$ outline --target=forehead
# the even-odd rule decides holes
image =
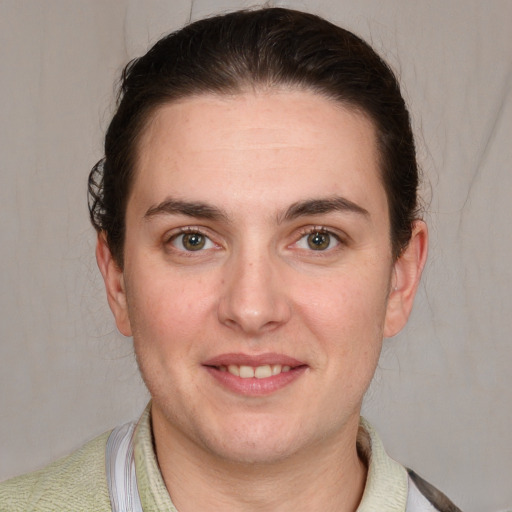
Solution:
[[[381,184],[374,125],[367,117],[338,103],[308,91],[273,90],[264,92],[249,92],[232,96],[224,95],[198,95],[159,107],[148,124],[139,143],[132,196],[139,202],[156,202],[170,195],[180,198],[207,201],[218,200],[234,207],[237,200],[242,204],[253,201],[255,207],[272,204],[285,207],[291,202],[309,197],[338,194],[356,202],[373,203],[386,210],[385,192]]]

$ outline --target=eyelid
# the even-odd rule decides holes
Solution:
[[[322,250],[306,249],[302,249],[309,252],[313,252],[319,255],[323,253],[329,253],[335,250],[341,246],[346,245],[349,237],[344,233],[337,229],[336,229],[322,225],[312,225],[303,227],[299,230],[298,234],[299,235],[295,237],[295,241],[290,245],[295,246],[305,237],[315,233],[320,233],[327,234],[335,239],[337,243],[334,247]]]
[[[164,237],[165,241],[169,241],[174,238],[180,235],[184,234],[197,233],[210,238],[209,232],[210,231],[201,226],[188,225],[186,226],[182,226],[172,229],[165,233]]]
[[[192,253],[196,252],[198,253],[203,252],[210,249],[218,248],[220,247],[219,243],[215,241],[210,230],[201,226],[197,226],[189,225],[176,228],[169,231],[165,234],[163,239],[164,245],[168,246],[168,245],[172,246],[174,251],[181,253]],[[190,234],[194,234],[196,233],[208,239],[214,247],[204,248],[197,251],[189,251],[176,247],[172,242],[182,235]]]
[[[331,227],[327,227],[323,225],[309,225],[311,226],[306,226],[300,229],[299,232],[300,237],[310,234],[318,232],[319,233],[325,233],[333,236],[341,242],[342,242],[348,238],[348,236],[338,229],[333,228]]]

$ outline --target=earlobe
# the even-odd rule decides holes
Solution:
[[[122,271],[113,257],[107,242],[105,232],[98,233],[96,252],[96,258],[98,266],[103,278],[106,290],[108,303],[115,318],[116,324],[120,332],[126,336],[131,336],[132,332],[128,314],[123,271]]]
[[[391,337],[397,334],[405,325],[409,317],[425,263],[428,250],[428,232],[426,224],[419,220],[414,222],[411,239],[408,245],[403,251],[394,264],[393,274],[390,289],[387,307],[384,329],[384,337]]]

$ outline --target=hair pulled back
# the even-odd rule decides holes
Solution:
[[[396,78],[386,63],[359,37],[315,15],[281,8],[267,8],[254,11],[240,11],[197,21],[161,39],[143,56],[130,62],[123,71],[118,95],[117,110],[106,133],[103,159],[96,164],[89,175],[89,210],[92,223],[96,230],[105,233],[109,247],[118,265],[122,268],[126,207],[134,176],[138,142],[155,109],[164,104],[189,96],[203,93],[234,94],[252,89],[285,86],[310,90],[364,113],[373,121],[376,129],[382,181],[388,198],[393,255],[397,257],[410,240],[413,220],[417,217],[418,169],[409,115]]]

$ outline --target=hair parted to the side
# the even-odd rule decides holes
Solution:
[[[369,117],[375,125],[380,156],[381,178],[388,198],[393,255],[397,257],[410,240],[413,220],[418,217],[418,170],[413,136],[408,112],[396,77],[388,66],[367,43],[350,32],[312,14],[280,8],[265,8],[252,11],[240,11],[197,21],[161,39],[143,56],[130,62],[123,71],[118,97],[117,109],[105,136],[105,157],[93,167],[89,177],[89,206],[91,221],[96,230],[105,233],[109,247],[118,265],[122,268],[126,206],[134,177],[138,143],[145,127],[157,107],[181,98],[203,93],[234,94],[260,88],[287,87],[310,90],[363,113]]]

